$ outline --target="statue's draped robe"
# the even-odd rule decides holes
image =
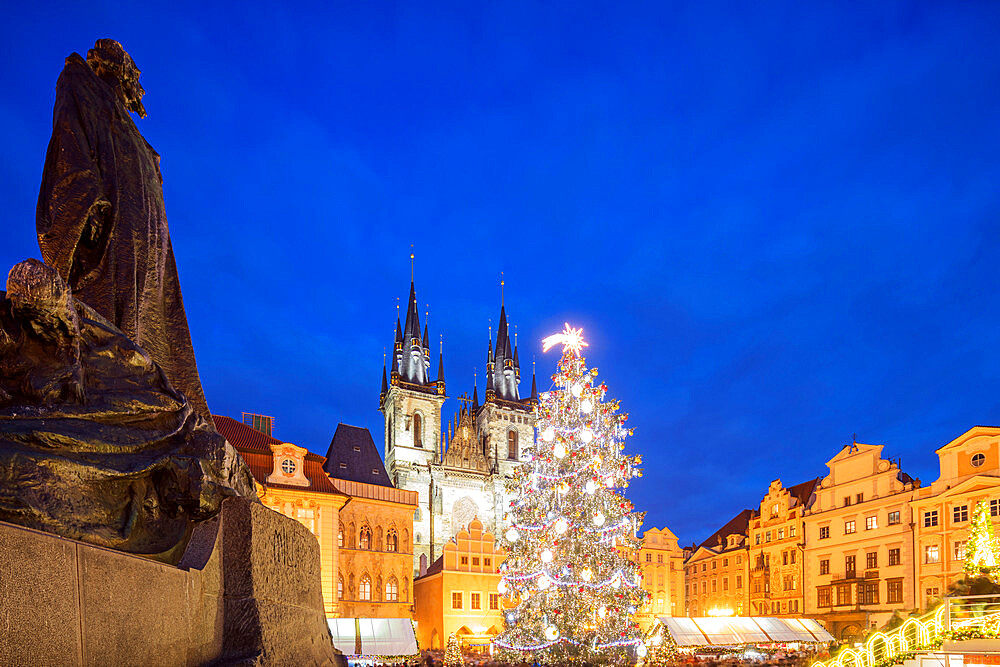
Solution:
[[[46,158],[36,217],[39,243],[45,262],[56,269],[70,287],[74,296],[97,311],[143,349],[160,366],[174,388],[182,392],[196,412],[212,423],[197,369],[167,225],[158,155],[141,135],[114,89],[97,76],[80,55],[70,55],[57,82],[52,134]]]

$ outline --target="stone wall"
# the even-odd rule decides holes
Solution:
[[[320,586],[318,545],[310,533],[298,523],[244,498],[227,499],[219,516],[197,526],[180,564],[175,566],[0,522],[0,663],[6,665],[194,665],[239,663],[245,665],[310,665],[335,664],[336,656],[325,620]]]

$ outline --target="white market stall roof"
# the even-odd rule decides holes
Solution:
[[[664,625],[679,647],[702,646],[727,646],[753,644],[786,643],[794,642],[823,643],[835,640],[819,623],[812,619],[761,617],[661,617],[657,619]]]
[[[411,619],[406,618],[327,618],[335,647],[346,655],[383,656],[401,656],[416,655],[418,651]]]

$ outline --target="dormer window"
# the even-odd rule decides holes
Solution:
[[[978,453],[973,455],[971,459],[971,465],[974,467],[981,467],[985,462],[985,457],[983,453]]]
[[[309,451],[290,443],[278,443],[270,445],[273,458],[273,469],[266,481],[267,484],[274,484],[307,487],[312,484],[304,473],[304,461]]]

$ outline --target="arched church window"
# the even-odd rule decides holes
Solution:
[[[510,430],[507,435],[508,451],[508,459],[513,460],[518,460],[518,433],[514,430]]]
[[[367,526],[363,526],[359,534],[359,549],[370,550],[371,548],[371,541],[372,537],[370,528]]]
[[[340,523],[338,529],[338,534],[337,539],[338,543],[338,547],[344,547],[344,528],[342,523]]]
[[[369,601],[371,600],[372,584],[370,577],[366,574],[361,577],[359,588],[359,600]]]
[[[423,447],[422,441],[423,421],[422,415],[418,412],[415,412],[413,416],[413,441],[415,447]]]
[[[342,600],[344,597],[344,581],[342,576],[339,576],[337,586],[337,596],[338,600]]]
[[[399,588],[395,577],[391,577],[386,583],[385,592],[385,601],[392,602],[398,601],[399,597]]]
[[[386,543],[386,551],[391,552],[398,552],[398,535],[394,529],[390,529],[387,534]]]

